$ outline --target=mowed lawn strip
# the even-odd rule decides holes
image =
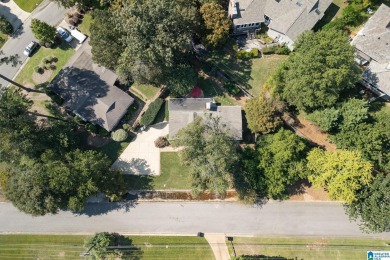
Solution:
[[[252,59],[252,67],[251,72],[250,79],[248,83],[251,87],[248,91],[256,96],[260,93],[261,88],[266,82],[270,75],[275,72],[279,65],[289,57],[286,55],[265,55],[259,59]]]
[[[14,0],[15,3],[23,10],[30,13],[31,12],[44,0]]]
[[[53,72],[48,81],[50,81],[57,75],[60,70],[67,62],[72,56],[75,52],[68,44],[63,42],[62,44],[54,49],[42,47],[40,47],[38,51],[30,58],[16,78],[15,81],[21,84],[27,84],[29,83],[35,85],[37,84],[33,80],[32,76],[34,72],[34,67],[42,65],[42,59],[50,56],[54,56],[59,60],[55,64],[56,68]]]
[[[260,255],[266,257],[283,257],[287,259],[325,259],[353,259],[357,260],[362,259],[367,259],[367,251],[373,250],[377,251],[384,250],[388,250],[385,244],[389,242],[381,239],[363,238],[280,238],[240,237],[234,237],[233,243],[237,256],[246,255]],[[231,255],[233,254],[231,243],[228,243],[229,250]]]
[[[160,88],[151,85],[139,84],[135,83],[130,87],[130,91],[142,94],[142,95],[143,96],[139,97],[145,101],[150,100],[158,93],[159,89]],[[139,96],[138,94],[137,96]],[[135,91],[132,91],[133,90]]]
[[[80,253],[88,251],[83,246],[88,236],[70,235],[0,235],[0,259],[19,259],[24,258],[33,259],[80,259]],[[214,259],[212,251],[207,242],[204,238],[194,237],[180,237],[158,236],[154,237],[142,236],[129,236],[133,244],[138,247],[141,252],[142,259]]]

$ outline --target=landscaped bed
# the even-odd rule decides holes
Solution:
[[[385,244],[385,240],[378,239],[348,238],[286,238],[234,237],[233,243],[237,256],[246,255],[257,255],[261,259],[315,259],[319,260],[340,259],[367,259],[367,251],[373,251],[388,250]],[[228,243],[229,250],[231,255],[234,256],[231,244]]]
[[[83,247],[84,242],[89,236],[71,235],[0,235],[0,259],[19,259],[23,258],[30,259],[80,259],[80,254],[89,250]],[[195,237],[149,236],[131,236],[132,244],[137,247],[142,259],[214,259],[212,251],[205,238]]]

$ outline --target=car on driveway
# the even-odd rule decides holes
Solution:
[[[29,43],[25,48],[23,52],[24,55],[28,56],[28,57],[32,55],[32,54],[38,46],[38,43],[37,43],[33,41]]]
[[[73,40],[73,38],[67,30],[60,26],[57,29],[57,31],[64,40],[69,43]]]

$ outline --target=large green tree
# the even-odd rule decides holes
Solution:
[[[271,97],[267,97],[263,92],[259,96],[251,99],[246,103],[245,108],[246,117],[248,122],[248,127],[252,132],[257,133],[259,132],[265,134],[272,132],[281,125],[281,120],[278,114],[278,110],[275,103],[278,102]]]
[[[281,129],[277,133],[270,135],[266,135],[261,138],[258,143],[258,150],[260,161],[258,168],[260,172],[264,175],[264,181],[267,188],[268,196],[274,199],[283,199],[287,197],[287,188],[307,176],[305,168],[306,160],[306,156],[308,151],[308,147],[303,139],[299,137],[292,132],[287,130]]]
[[[330,198],[336,200],[341,200],[347,203],[351,203],[357,200],[356,192],[366,185],[369,185],[373,178],[372,173],[372,164],[363,158],[360,152],[354,151],[338,150],[334,152],[329,152],[316,148],[308,154],[307,160],[308,160],[307,166],[311,173],[309,176],[309,181],[316,187],[324,187],[329,193]]]
[[[390,175],[378,174],[370,185],[364,186],[356,192],[356,200],[346,205],[346,212],[352,219],[360,221],[362,229],[367,232],[389,232],[390,230]]]
[[[221,44],[225,43],[226,40],[229,35],[229,33],[231,22],[227,13],[220,4],[216,3],[206,3],[201,6],[200,11],[203,21],[206,32],[205,40],[206,44],[214,47]]]
[[[331,132],[337,129],[339,125],[340,117],[340,112],[338,109],[334,108],[329,108],[321,110],[317,110],[307,116],[307,120],[308,119],[312,121],[325,132]]]
[[[32,19],[31,26],[30,26],[32,31],[34,35],[39,41],[44,43],[53,44],[56,36],[56,31],[55,27],[51,26],[45,22],[37,19]]]
[[[227,189],[232,186],[232,173],[238,159],[237,153],[234,142],[227,134],[227,129],[220,122],[219,118],[206,117],[205,120],[198,116],[194,121],[185,128],[179,131],[177,136],[176,145],[183,146],[180,155],[183,163],[188,166],[192,177],[192,186],[195,194],[207,190],[213,192],[218,195],[224,195]]]
[[[291,105],[295,106],[300,110],[311,112],[317,109],[321,109],[334,106],[339,99],[342,92],[353,87],[358,80],[361,73],[354,63],[354,48],[349,44],[347,36],[335,29],[329,29],[316,32],[308,31],[300,35],[295,43],[295,50],[290,56],[288,60],[282,65],[274,76],[272,81],[275,86],[276,92]]]

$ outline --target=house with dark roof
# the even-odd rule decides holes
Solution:
[[[268,26],[269,30],[267,32],[268,36],[277,42],[285,44],[291,49],[298,36],[306,30],[311,30],[318,21],[323,17],[325,12],[332,2],[332,0],[230,0],[229,7],[229,15],[232,20],[234,34],[242,34],[253,33],[264,25]]]
[[[134,99],[114,85],[117,78],[115,73],[103,67],[93,63],[89,45],[84,48],[84,44],[52,81],[47,87],[49,89],[64,99],[64,107],[84,120],[102,127],[108,131],[112,131],[115,128],[127,111],[129,107],[134,101]]]
[[[382,4],[350,43],[356,48],[356,61],[361,65],[367,65],[367,66],[363,73],[363,84],[384,99],[390,99],[390,7],[384,4]]]
[[[209,98],[173,98],[168,101],[169,119],[169,135],[170,139],[174,139],[178,132],[189,124],[194,121],[195,118],[199,116],[203,118],[210,116],[219,118],[221,124],[226,126],[228,135],[235,140],[242,140],[242,114],[240,106],[220,106],[215,103],[213,99]]]

